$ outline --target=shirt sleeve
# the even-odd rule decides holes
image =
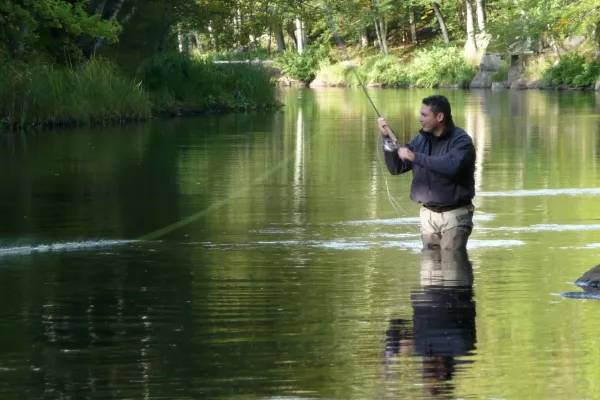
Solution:
[[[423,153],[414,152],[414,164],[426,169],[452,177],[459,175],[463,169],[474,163],[475,159],[475,149],[470,137],[466,135],[459,138],[452,144],[449,152],[441,156],[430,156]]]
[[[384,155],[387,168],[392,175],[402,174],[411,170],[413,165],[410,161],[406,160],[401,160],[399,156],[397,151],[384,151]],[[405,146],[412,151],[415,147],[416,138],[413,138],[413,140]]]

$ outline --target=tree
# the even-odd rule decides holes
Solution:
[[[52,0],[36,1],[18,0],[16,1],[0,3],[0,19],[5,27],[0,34],[0,46],[19,59],[28,51],[45,51],[55,55],[63,53],[69,53],[69,57],[77,56],[76,52],[81,50],[78,46],[76,39],[84,36],[94,40],[98,39],[116,41],[121,28],[116,18],[103,19],[98,13],[87,13],[88,1],[80,0],[69,1],[63,0]]]
[[[432,2],[431,5],[434,11],[437,20],[441,30],[444,41],[444,43],[448,44],[451,42],[450,41],[447,28],[442,14],[440,10],[439,4],[436,2]]]

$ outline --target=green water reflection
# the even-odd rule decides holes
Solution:
[[[390,177],[380,157],[375,114],[360,90],[338,89],[308,90],[283,90],[284,112],[168,120],[115,128],[87,129],[1,137],[0,245],[12,253],[0,255],[1,323],[3,330],[0,394],[5,398],[254,398],[277,397],[354,399],[397,398],[593,398],[599,389],[600,353],[597,339],[599,302],[559,298],[552,294],[574,289],[568,284],[600,261],[599,172],[600,101],[597,94],[580,92],[442,91],[451,100],[455,122],[472,135],[477,151],[476,226],[467,252],[472,277],[467,284],[449,286],[424,280],[417,221],[418,207],[409,200],[410,176]],[[419,128],[416,114],[427,90],[373,90],[369,92],[402,141],[409,141]],[[43,244],[141,239],[153,239],[77,250],[36,248]],[[437,348],[423,328],[447,329],[451,354],[426,354],[425,347]]]

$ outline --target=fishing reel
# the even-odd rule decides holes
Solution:
[[[383,150],[387,152],[397,152],[400,147],[397,141],[396,141],[392,139],[388,136],[384,136],[383,138],[383,142],[382,147],[383,145]]]

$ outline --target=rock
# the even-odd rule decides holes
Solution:
[[[480,64],[480,70],[483,71],[494,71],[494,72],[498,71],[505,66],[505,62],[502,60],[501,55],[494,53],[486,53],[482,58]]]
[[[492,83],[491,81],[491,77],[495,72],[480,70],[471,82],[469,86],[471,89],[478,88],[487,88],[491,87]]]
[[[579,279],[578,278],[575,282],[576,285],[582,287],[587,287],[600,288],[600,264],[585,272]]]
[[[562,84],[558,86],[557,85],[556,90],[567,90],[569,89],[568,85],[564,84]]]
[[[567,52],[571,52],[577,49],[578,48],[585,42],[586,38],[585,36],[575,35],[570,35],[572,36],[568,36],[561,44],[561,47]]]
[[[507,83],[505,82],[493,82],[491,86],[491,89],[494,90],[502,90],[507,88]]]
[[[515,81],[510,85],[510,89],[513,90],[523,90],[527,89],[527,81],[523,78],[521,78]]]
[[[490,88],[492,84],[491,80],[492,76],[504,66],[504,62],[498,54],[489,53],[482,56],[480,64],[479,71],[472,81],[469,86],[471,89],[476,88]]]
[[[542,81],[540,80],[536,80],[532,82],[529,82],[527,85],[527,89],[540,89],[542,86]]]
[[[329,86],[327,82],[322,78],[317,76],[310,84],[309,86],[310,88],[321,87],[325,87]]]
[[[462,88],[465,86],[462,84],[457,83],[459,84],[441,84],[440,83],[439,88],[458,89]]]
[[[520,79],[521,76],[524,71],[524,67],[520,64],[518,64],[511,67],[510,68],[508,72],[508,76],[507,83],[509,87],[513,84],[512,83]]]

